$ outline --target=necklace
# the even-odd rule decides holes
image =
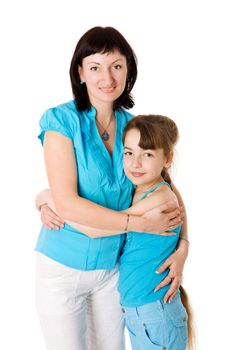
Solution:
[[[109,127],[113,119],[113,115],[112,115],[110,120],[107,126],[106,127],[105,129],[100,122],[96,119],[96,121],[103,131],[103,134],[102,132],[101,136],[104,141],[108,141],[110,137],[109,132],[108,134],[107,130]]]

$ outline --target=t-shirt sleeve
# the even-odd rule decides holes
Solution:
[[[43,145],[44,139],[45,131],[54,131],[58,132],[67,137],[71,139],[73,139],[73,128],[71,124],[72,123],[70,114],[65,111],[58,108],[51,108],[53,109],[48,109],[43,115],[40,120],[40,132],[38,136],[38,137]]]

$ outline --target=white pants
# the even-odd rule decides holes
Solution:
[[[37,252],[36,277],[36,304],[43,333],[48,350],[125,350],[124,333],[124,323],[119,300],[119,294],[117,290],[118,274],[118,268],[111,270],[105,270],[83,271],[70,268],[59,263]]]

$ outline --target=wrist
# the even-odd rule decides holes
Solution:
[[[127,231],[144,232],[145,232],[145,220],[142,216],[138,216],[130,215],[129,218],[129,220],[127,228],[128,228]]]
[[[189,247],[189,241],[184,239],[182,239],[180,238],[178,243],[177,250],[178,251],[182,252],[182,254],[188,255]]]

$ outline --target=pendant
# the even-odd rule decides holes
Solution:
[[[101,136],[104,141],[108,141],[109,139],[109,133],[108,135],[107,131],[106,132],[105,130]]]

